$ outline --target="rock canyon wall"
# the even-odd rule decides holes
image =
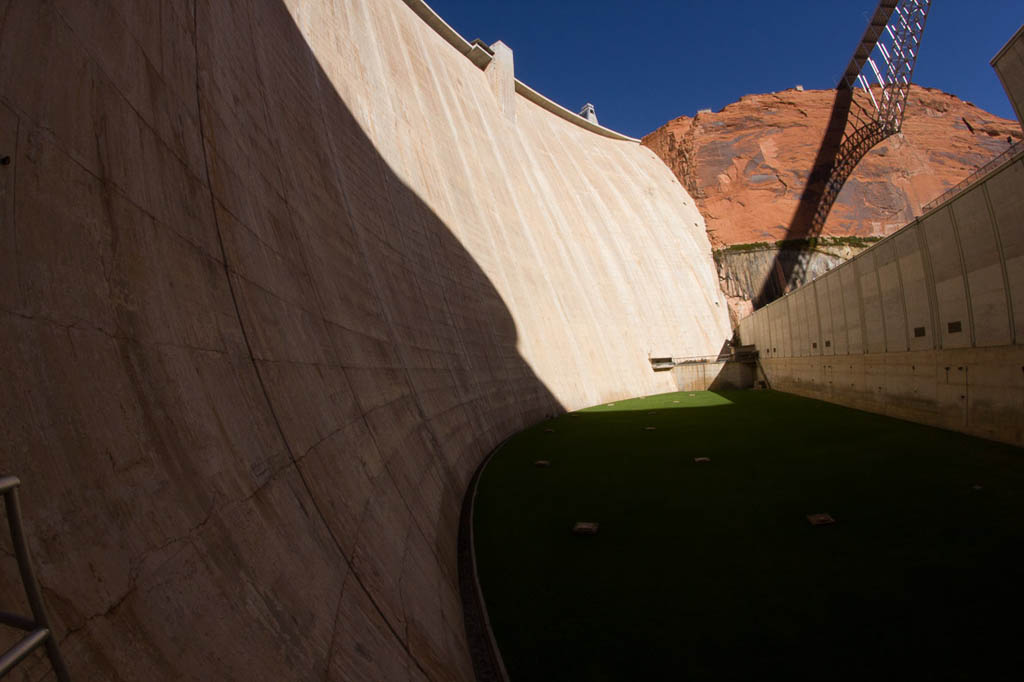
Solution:
[[[517,93],[509,50],[470,60],[422,3],[411,0],[5,0],[0,3],[0,156],[11,157],[0,173],[0,470],[20,476],[28,536],[59,641],[76,680],[471,680],[455,567],[457,519],[466,484],[482,457],[505,436],[560,410],[672,388],[647,357],[714,354],[730,332],[703,220],[681,184],[650,149],[585,128]],[[24,608],[14,561],[6,552],[0,560],[0,594],[6,608]],[[48,665],[38,656],[19,667],[13,679],[46,679]]]
[[[644,138],[643,142],[661,156],[696,199],[705,218],[714,247],[725,256],[718,258],[724,289],[730,293],[730,303],[739,318],[747,313],[779,250],[774,243],[785,238],[830,115],[834,91],[792,90],[744,97],[719,111],[679,117]],[[833,207],[823,234],[835,237],[880,237],[894,232],[922,213],[922,206],[960,181],[1023,136],[1018,123],[994,116],[955,96],[932,89],[913,86],[909,95],[903,132],[882,142],[861,161]],[[782,258],[804,258],[808,263],[806,271],[814,276],[834,266],[835,244],[833,248],[785,249]],[[842,244],[853,256],[864,249]],[[758,244],[758,248],[732,249],[728,246]],[[736,287],[752,281],[754,290]]]

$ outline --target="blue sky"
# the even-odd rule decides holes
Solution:
[[[877,5],[876,0],[791,0],[787,2],[728,0],[426,0],[437,12],[467,39],[502,40],[514,50],[517,78],[568,108],[578,111],[586,101],[593,101],[602,124],[638,138],[679,115],[691,115],[703,108],[719,109],[746,94],[776,91],[802,84],[806,88],[834,88]],[[914,78],[917,84],[943,89],[998,115],[1013,119],[1013,112],[989,61],[1024,21],[1024,3],[1019,0],[934,0]]]

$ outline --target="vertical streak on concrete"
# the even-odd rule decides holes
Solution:
[[[888,339],[887,330],[888,324],[886,318],[884,300],[884,293],[881,280],[879,259],[877,253],[868,253],[872,260],[873,267],[872,269],[877,288],[878,306],[881,325],[881,345],[883,352],[888,351]]]
[[[997,253],[1002,275],[1004,292],[1006,303],[1011,345],[1016,343],[1017,338],[1012,296],[1010,286],[1010,282],[1006,259],[999,228],[993,208],[989,192],[988,183],[981,186],[986,208],[992,226]]]
[[[832,278],[831,285],[837,286],[839,292],[843,318],[844,332],[844,336],[846,337],[844,349],[847,354],[849,353],[850,343],[850,337],[849,322],[847,314],[847,306],[845,293],[841,284],[841,276],[838,274]]]
[[[785,315],[788,332],[789,331],[787,348],[784,355],[788,357],[794,357],[799,353],[796,352],[796,342],[793,331],[793,318],[795,317],[793,309],[794,303],[794,299],[791,295],[784,298],[784,305],[788,314]]]
[[[859,262],[863,256],[852,261],[857,264],[854,269],[855,280],[858,294],[858,307],[860,316],[861,328],[861,337],[862,353],[866,354],[870,353],[870,345],[867,322],[866,299],[865,292],[863,288]]]
[[[907,310],[906,296],[903,281],[902,268],[900,254],[897,243],[893,240],[893,247],[895,259],[899,296],[903,312],[904,324],[905,350],[910,351],[910,343],[911,333],[909,316]]]
[[[822,359],[818,362],[819,366],[817,374],[819,382],[823,386],[827,385],[826,379],[827,375],[824,366],[824,361],[825,355],[824,351],[825,345],[822,332],[821,317],[821,311],[818,302],[818,281],[812,282],[811,294],[813,299],[817,330],[817,357]]]
[[[816,342],[818,354],[816,355],[824,355],[824,342],[821,321],[821,312],[818,300],[818,285],[817,281],[813,281],[811,288],[812,296],[814,303],[815,319],[817,330],[817,338]]]
[[[932,347],[937,350],[942,348],[942,335],[939,328],[940,321],[936,288],[936,283],[934,274],[931,254],[929,249],[926,231],[920,220],[915,220],[916,230],[922,255],[930,311]]]
[[[975,346],[976,342],[976,334],[974,318],[973,304],[970,289],[969,277],[955,213],[951,204],[944,209],[948,214],[952,230],[961,268],[961,274],[965,295],[965,304],[968,316],[968,322],[970,329],[970,346]]]

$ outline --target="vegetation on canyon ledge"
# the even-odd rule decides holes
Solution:
[[[781,240],[773,242],[755,242],[729,245],[715,251],[716,255],[720,254],[763,250],[768,249],[797,250],[820,250],[825,248],[845,246],[864,249],[881,240],[879,236],[863,236],[848,235],[844,236],[826,236],[798,239]]]

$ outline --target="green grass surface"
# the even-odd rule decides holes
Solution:
[[[481,478],[475,510],[475,538],[480,578],[494,631],[513,682],[552,680],[702,680],[1023,679],[1019,621],[1024,603],[1024,450],[776,392],[670,393],[592,408],[544,422],[515,436],[492,459]],[[569,532],[575,521],[599,521],[599,534],[580,537]],[[831,513],[836,525],[811,527],[806,514]],[[552,461],[548,469],[533,466],[541,458]]]

